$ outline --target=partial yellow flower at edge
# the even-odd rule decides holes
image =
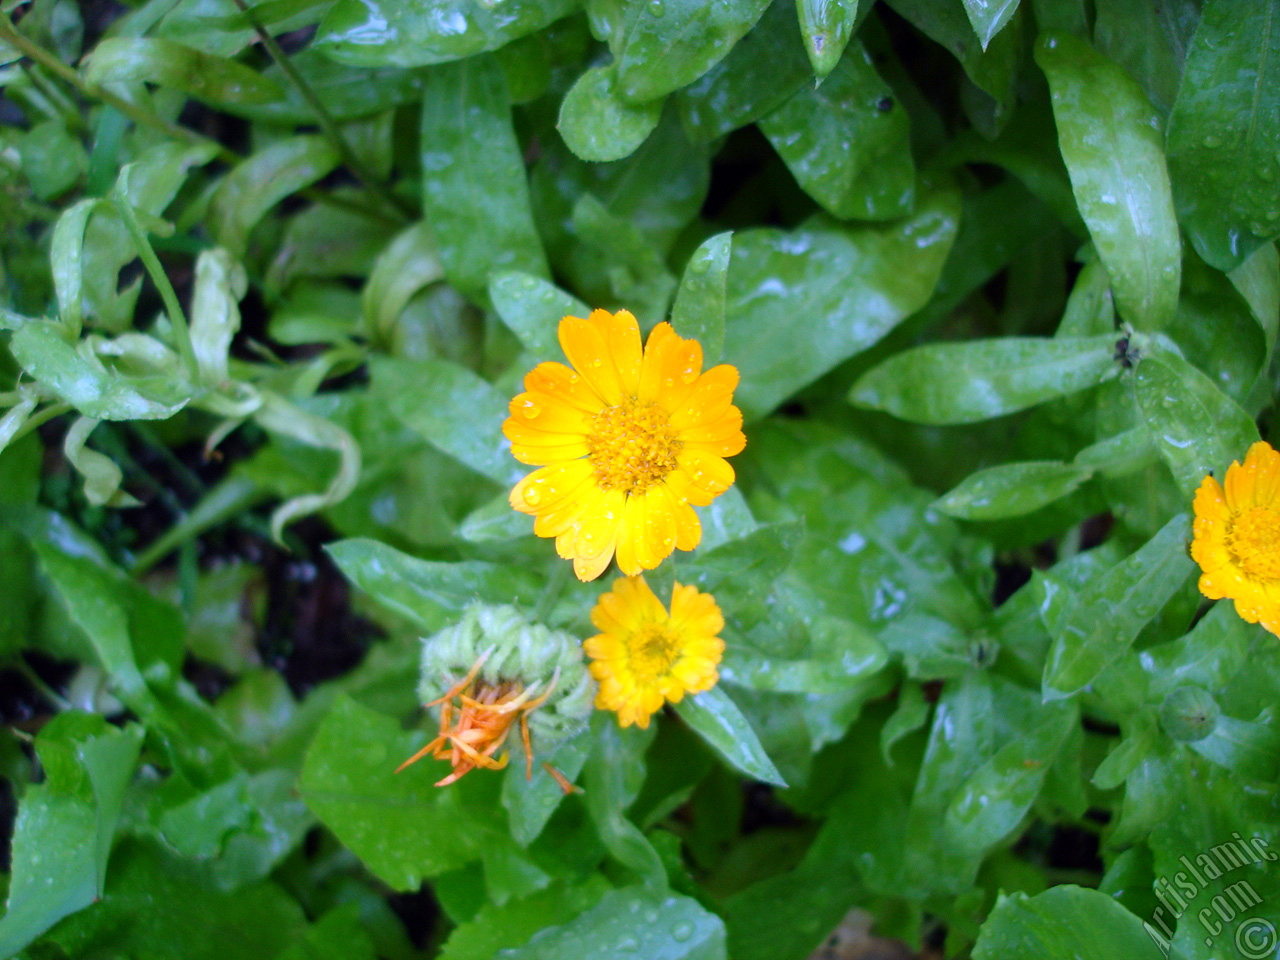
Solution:
[[[667,322],[656,325],[642,350],[638,324],[631,312],[595,310],[587,319],[565,316],[559,326],[559,340],[572,368],[556,362],[542,362],[524,378],[525,392],[513,398],[503,430],[518,461],[541,467],[516,484],[509,497],[512,508],[535,517],[535,534],[555,539],[558,555],[573,562],[576,576],[585,582],[600,576],[616,553],[619,569],[628,577],[658,566],[674,549],[691,550],[701,541],[701,526],[692,506],[705,506],[731,486],[736,475],[725,459],[745,448],[741,413],[731,400],[740,375],[733,366],[723,364],[702,372],[702,349],[698,341],[679,337]]]
[[[716,685],[724,643],[718,636],[724,626],[723,616],[712,595],[700,592],[693,586],[674,585],[669,613],[641,576],[616,579],[611,591],[601,596],[590,617],[601,633],[583,642],[585,651],[592,661],[588,668],[599,684],[595,707],[616,712],[621,726],[635,724],[646,729],[652,716],[667,702],[678,703],[686,693],[698,694]]]
[[[1268,631],[1280,637],[1280,454],[1264,441],[1252,444],[1243,463],[1233,462],[1226,472],[1224,485],[1207,475],[1196,492],[1194,502],[1194,536],[1190,554],[1202,570],[1198,589],[1209,599],[1233,599],[1237,613],[1247,622],[1260,624]]]

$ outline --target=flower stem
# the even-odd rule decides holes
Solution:
[[[416,212],[410,204],[394,194],[386,183],[359,158],[327,109],[270,33],[261,23],[255,11],[243,0],[232,0],[250,22],[267,51],[315,114],[319,126],[338,152],[343,162],[369,190],[398,214],[411,219],[416,218]]]
[[[118,194],[113,198],[123,222],[132,238],[144,265],[160,293],[171,322],[177,347],[187,369],[189,378],[194,385],[198,381],[199,371],[186,318],[175,291],[138,220],[131,204],[127,198]]]

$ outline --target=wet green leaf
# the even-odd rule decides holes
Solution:
[[[481,833],[473,817],[467,811],[461,791],[433,787],[435,764],[425,760],[395,775],[399,762],[414,754],[424,739],[421,733],[403,731],[397,721],[363,707],[347,697],[338,698],[321,724],[307,753],[299,783],[303,798],[311,809],[373,873],[395,890],[416,890],[424,878],[437,875],[479,856]]]
[[[687,724],[713,747],[734,767],[754,779],[782,787],[787,786],[761,745],[755,732],[735,703],[720,686],[702,693],[686,697],[676,704],[675,710]]]
[[[1046,957],[1079,957],[1091,960],[1124,960],[1150,955],[1159,949],[1143,928],[1143,922],[1106,894],[1072,885],[1063,885],[1029,898],[1026,894],[1001,895],[974,949],[974,960],[1042,960]]]
[[[660,118],[664,101],[660,98],[635,105],[622,98],[618,91],[618,64],[615,60],[606,66],[591,68],[581,75],[562,101],[557,127],[569,148],[582,160],[597,162],[607,162],[621,159],[633,153],[654,130]]]
[[[567,923],[550,929],[526,945],[504,952],[512,960],[560,960],[571,957],[587,960],[606,960],[622,955],[633,956],[638,960],[725,960],[725,930],[723,921],[690,898],[637,887],[626,887],[609,892],[593,907]],[[637,924],[637,917],[645,918]]]
[[[557,885],[523,899],[500,906],[487,904],[472,921],[458,925],[444,945],[440,960],[475,960],[480,957],[496,956],[502,948],[523,948],[533,936],[546,929],[570,922],[597,904],[610,887],[602,877],[594,876],[586,883],[571,886]]]
[[[420,560],[373,540],[349,539],[330,544],[327,551],[352,583],[392,611],[416,623],[425,631],[434,631],[457,619],[467,607],[476,602],[506,603],[533,602],[539,598],[541,586],[534,575],[518,568],[476,561],[448,562]]]
[[[460,60],[498,47],[542,28],[576,8],[572,0],[506,0],[500,5],[479,0],[450,0],[430,5],[409,5],[383,0],[340,0],[325,15],[315,40],[318,49],[341,63],[379,67],[414,67]]]
[[[1010,20],[1018,8],[1018,0],[964,0],[965,11],[981,44],[982,50],[986,50],[992,39]]]
[[[967,3],[937,3],[932,0],[889,0],[889,5],[928,36],[946,48],[958,59],[971,81],[999,103],[1011,100],[1019,47],[1013,29],[998,32],[985,50],[966,12]],[[991,0],[995,5],[1003,0]]]
[[[94,506],[130,507],[139,505],[139,501],[119,489],[124,476],[118,465],[109,458],[85,445],[89,435],[101,422],[90,418],[80,417],[69,429],[64,440],[63,452],[69,462],[84,478],[84,494],[89,503]]]
[[[502,802],[508,813],[512,839],[522,846],[526,846],[538,837],[565,797],[564,793],[557,780],[540,767],[544,763],[556,768],[571,784],[579,776],[591,746],[588,736],[577,736],[548,754],[537,756],[533,780],[527,780],[522,765],[512,764],[503,778]]]
[[[45,726],[36,742],[47,772],[47,782],[29,789],[20,803],[13,835],[12,870],[6,915],[0,919],[0,952],[13,955],[63,917],[84,908],[103,895],[108,859],[121,812],[126,784],[131,780],[141,747],[143,728],[133,723],[118,730],[96,716],[66,712]]]
[[[1177,485],[1189,498],[1205,476],[1212,473],[1221,477],[1232,460],[1242,460],[1249,446],[1258,439],[1257,429],[1251,418],[1204,374],[1176,355],[1162,351],[1158,356],[1150,354],[1139,363],[1135,378],[1135,392],[1140,412],[1155,445],[1172,470]]]
[[[725,232],[711,237],[704,241],[690,257],[680,284],[672,310],[671,323],[678,334],[698,340],[702,346],[704,368],[709,368],[719,362],[723,351],[724,338],[726,287],[733,233]]]
[[[9,345],[15,357],[31,375],[86,416],[103,420],[165,419],[173,415],[187,403],[181,383],[159,378],[127,378],[108,369],[83,341],[77,348],[66,341],[52,323],[29,323],[13,335]]]
[[[913,422],[936,424],[971,423],[1010,413],[1053,399],[1093,387],[1118,371],[1113,356],[1115,341],[1113,333],[1091,337],[1062,339],[1010,338],[953,343],[928,344],[893,356],[862,376],[851,391],[850,400],[859,405],[883,410]]]
[[[1186,514],[1175,516],[1144,547],[1084,585],[1064,608],[1045,619],[1054,639],[1044,671],[1043,689],[1046,700],[1070,697],[1094,680],[1105,667],[1123,655],[1147,623],[1155,617],[1193,571],[1193,565],[1185,550],[1189,524]]]
[[[227,362],[231,343],[240,326],[239,302],[247,291],[247,277],[243,268],[223,249],[201,251],[196,263],[196,276],[190,311],[190,338],[200,372],[205,381],[215,388],[222,385],[228,378]]]
[[[593,716],[589,736],[592,746],[583,775],[586,805],[601,842],[613,858],[640,876],[649,889],[662,890],[668,882],[661,857],[649,839],[625,814],[634,801],[644,778],[643,750],[652,741],[653,729],[619,728],[614,716],[606,711],[597,711]]]
[[[1158,329],[1167,323],[1177,302],[1181,260],[1180,245],[1158,119],[1145,94],[1123,70],[1076,37],[1054,34],[1045,36],[1037,45],[1036,58],[1049,80],[1060,147],[1069,172],[1075,197],[1094,243],[1110,275],[1118,309],[1124,319],[1140,330]]]
[[[759,417],[844,359],[868,348],[929,299],[955,235],[959,213],[956,194],[940,189],[921,196],[914,216],[886,226],[845,226],[819,215],[791,232],[765,228],[735,233],[727,290],[726,360],[736,364],[743,376],[735,399],[749,421]]]
[[[826,77],[839,62],[847,44],[861,18],[871,6],[858,0],[796,0],[796,9],[806,50],[814,72],[819,78]]]
[[[558,326],[564,316],[576,316],[585,319],[590,313],[590,308],[580,300],[557,287],[549,281],[532,275],[515,271],[491,274],[489,295],[501,320],[519,338],[525,349],[540,361],[555,360],[562,356],[558,341]]]
[[[364,328],[369,334],[385,339],[412,297],[424,287],[443,278],[444,274],[430,229],[425,222],[420,222],[400,232],[378,257],[362,292],[362,316]]]
[[[981,470],[970,475],[962,483],[935,502],[935,508],[950,516],[964,519],[987,520],[1024,515],[1071,493],[1093,474],[1093,469],[1057,461],[1038,461],[1008,464]]]
[[[860,43],[854,41],[828,77],[817,88],[804,87],[758,124],[806,192],[833,216],[844,219],[889,220],[911,213],[915,197],[915,170],[909,146],[909,121],[905,110],[876,71],[870,56]]]
[[[1206,4],[1191,43],[1167,130],[1169,163],[1179,217],[1193,245],[1206,261],[1225,272],[1238,266],[1261,245],[1280,236],[1280,76],[1280,48],[1273,39],[1280,13],[1278,0],[1212,0]]]
[[[237,258],[244,256],[251,231],[277,203],[325,176],[339,164],[338,154],[328,140],[318,135],[301,135],[278,141],[253,154],[223,178],[211,200],[209,210],[209,228],[219,243]]]
[[[724,57],[733,45],[751,29],[769,4],[769,0],[728,0],[724,3],[707,4],[697,0],[625,0],[621,5],[619,29],[610,37],[611,47],[618,65],[618,84],[623,97],[634,103],[648,102],[691,83]]]
[[[271,102],[284,94],[280,86],[257,71],[236,61],[202,52],[173,41],[154,38],[118,38],[105,38],[97,44],[84,76],[90,84],[144,81],[180,90],[196,99],[214,104]]]
[[[501,425],[508,415],[508,402],[492,385],[465,368],[442,360],[413,361],[385,358],[375,362],[373,373],[376,393],[395,417],[441,450],[480,473],[504,485],[513,483],[529,471],[510,455],[509,444],[501,435]]]
[[[421,149],[424,211],[436,240],[440,259],[451,282],[470,297],[484,299],[490,272],[516,269],[543,277],[547,274],[546,260],[530,211],[528,186],[520,148],[514,133],[505,81],[497,61],[484,57],[438,66],[427,73],[421,122]]]
[[[798,31],[796,13],[791,0],[773,0],[755,26],[732,48],[727,56],[673,97],[684,128],[695,142],[707,142],[763,117],[784,102],[812,76],[803,41]]]

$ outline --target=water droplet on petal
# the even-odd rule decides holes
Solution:
[[[523,498],[526,504],[530,506],[536,507],[542,498],[542,494],[534,485],[529,485],[524,488],[523,494]]]
[[[521,404],[519,408],[521,415],[527,419],[534,419],[539,416],[542,411],[541,405],[536,401],[531,398],[526,398]]]
[[[698,373],[695,367],[691,365],[685,368],[682,372],[680,378],[685,385],[693,383],[698,377]]]

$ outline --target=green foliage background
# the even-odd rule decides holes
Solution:
[[[1261,957],[1235,936],[1246,919],[1280,923],[1280,871],[1264,859],[1178,888],[1174,877],[1237,836],[1280,850],[1280,645],[1199,593],[1188,548],[1192,491],[1270,431],[1280,288],[1280,0],[283,0],[154,0],[118,5],[4,0],[0,22],[0,367],[0,652],[16,706],[0,739],[0,765],[15,812],[0,956],[67,957],[803,960],[853,905],[872,912],[879,932],[976,960]],[[425,741],[415,691],[419,640],[477,600],[514,604],[582,637],[603,582],[579,585],[505,498],[521,473],[499,429],[523,372],[558,355],[556,321],[592,307],[630,308],[647,328],[663,318],[739,369],[748,443],[734,487],[703,512],[704,542],[651,577],[660,591],[676,578],[714,592],[727,618],[722,684],[639,731],[604,715],[548,759],[586,790],[565,799],[547,775],[477,773],[438,791],[429,762],[394,777],[393,766]],[[281,665],[306,656],[306,627],[280,632],[297,584],[335,568],[352,584],[351,640],[339,664],[293,675]],[[294,587],[281,587],[272,536],[295,552]]]

